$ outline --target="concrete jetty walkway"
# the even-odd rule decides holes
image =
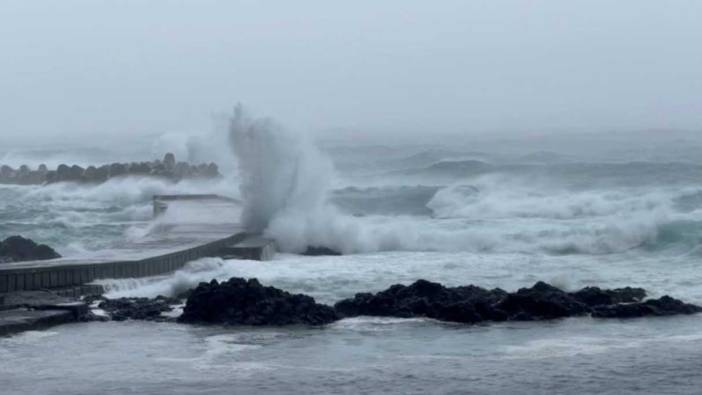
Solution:
[[[273,242],[255,238],[255,244],[236,221],[239,217],[240,205],[235,201],[210,195],[196,195],[190,198],[186,195],[176,199],[172,197],[162,200],[155,198],[154,205],[159,204],[158,216],[143,233],[107,250],[86,254],[77,258],[66,258],[44,261],[19,262],[0,265],[0,293],[49,289],[61,295],[74,296],[92,292],[89,284],[96,279],[145,277],[169,273],[182,268],[187,262],[204,257],[219,256],[225,247],[227,257],[236,257],[237,244],[244,242],[242,249],[245,253],[242,258],[264,259],[272,256]],[[252,244],[259,250],[261,254],[251,253]]]

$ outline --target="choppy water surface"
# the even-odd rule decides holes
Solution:
[[[4,394],[72,394],[253,393],[461,393],[489,394],[518,393],[562,393],[647,394],[696,393],[702,383],[699,373],[702,335],[699,316],[601,323],[584,318],[542,323],[502,324],[470,327],[419,320],[366,319],[345,320],[323,329],[289,328],[235,329],[135,322],[67,325],[43,332],[31,332],[0,341],[0,381]]]
[[[257,277],[265,284],[310,295],[326,304],[363,291],[378,291],[396,283],[409,283],[421,278],[453,285],[471,284],[512,290],[544,280],[571,291],[589,285],[605,287],[642,286],[654,297],[666,294],[702,305],[702,273],[699,269],[702,240],[702,171],[697,164],[659,162],[532,164],[522,166],[509,163],[416,164],[423,156],[405,158],[370,175],[339,178],[327,206],[289,212],[275,225],[274,234],[291,251],[311,240],[349,253],[340,257],[304,257],[287,252],[271,262],[202,259],[171,275],[151,279],[102,280],[112,297],[171,295],[213,278]],[[419,320],[361,318],[342,321],[324,328],[227,328],[132,322],[76,324],[0,339],[0,386],[2,394],[81,393],[281,393],[625,393],[676,394],[697,393],[702,383],[702,316],[603,322],[587,318],[543,322],[466,326]],[[151,217],[151,194],[188,192],[237,194],[237,187],[228,180],[207,184],[168,184],[148,179],[114,180],[100,186],[55,185],[44,187],[0,186],[0,238],[19,233],[57,247],[64,256],[106,247],[127,237],[138,237]]]

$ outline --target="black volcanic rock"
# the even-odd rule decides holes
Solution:
[[[341,253],[332,249],[326,247],[308,246],[306,250],[301,254],[308,256],[341,256]]]
[[[172,306],[187,296],[183,314],[177,320],[183,323],[206,323],[232,325],[323,325],[344,318],[364,315],[407,318],[424,317],[444,321],[472,324],[486,322],[543,320],[588,315],[597,318],[627,318],[700,313],[702,307],[686,303],[668,296],[644,301],[645,291],[639,288],[622,288],[610,290],[590,287],[569,293],[543,282],[510,293],[498,288],[490,290],[475,286],[446,287],[441,284],[420,279],[408,286],[398,284],[378,293],[359,293],[335,304],[334,308],[317,303],[309,296],[289,293],[273,287],[262,285],[255,279],[232,278],[225,282],[200,283],[196,288],[175,298],[158,297],[154,299],[140,298],[103,299],[99,306],[107,311],[113,320],[120,321],[128,319],[151,320],[169,320],[161,314],[172,310]]]
[[[474,286],[455,287],[451,288],[424,280],[419,280],[409,286],[396,285],[375,294],[367,293],[360,293],[351,298],[336,303],[335,308],[341,317],[352,317],[362,315],[374,316],[413,317],[426,317],[444,321],[471,323],[487,321],[517,321],[542,320],[585,315],[589,314],[597,318],[621,318],[701,313],[701,307],[685,303],[667,296],[658,299],[641,302],[646,294],[643,289],[630,287],[604,291],[592,286],[573,293],[566,292],[541,281],[530,288],[523,288],[513,293],[508,293],[500,289],[488,290]]]
[[[294,295],[273,287],[263,286],[255,279],[232,278],[225,282],[219,283],[215,280],[209,283],[201,283],[189,296],[183,313],[178,321],[189,323],[212,323],[234,325],[292,325],[296,324],[313,325],[323,325],[338,320],[338,316],[331,307],[316,303],[314,299],[308,296],[299,294]]]
[[[440,284],[423,280],[419,280],[409,286],[394,285],[387,289],[376,294],[360,293],[353,298],[340,301],[334,307],[341,316],[348,317],[362,315],[404,317],[427,317],[440,320],[469,323],[473,323],[487,320],[502,321],[508,317],[505,313],[491,306],[503,299],[508,294],[501,289],[487,290],[479,287],[471,286],[448,288]]]
[[[658,299],[652,299],[639,303],[631,303],[617,304],[606,306],[598,306],[593,309],[592,316],[598,318],[632,318],[648,316],[666,316],[683,314],[686,315],[702,312],[702,307],[683,302],[666,295]]]
[[[506,312],[510,320],[527,320],[560,318],[564,317],[587,314],[590,310],[586,304],[579,301],[567,293],[557,288],[543,282],[539,282],[530,288],[523,288],[514,293],[511,293],[494,306],[497,309]]]
[[[641,288],[630,288],[632,287],[619,288],[611,290],[603,290],[597,287],[587,287],[571,294],[578,301],[592,307],[603,305],[610,305],[614,304],[639,302],[646,297],[646,291]]]
[[[128,319],[139,320],[160,321],[165,320],[161,313],[172,311],[172,306],[181,302],[177,299],[160,296],[153,299],[147,298],[130,298],[104,299],[99,303],[98,307],[106,311],[114,321],[123,321]]]
[[[46,260],[60,258],[61,256],[51,248],[46,245],[38,244],[31,240],[18,236],[11,236],[0,243],[0,262],[14,262],[36,260]]]

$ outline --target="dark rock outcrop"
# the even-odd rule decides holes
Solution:
[[[642,300],[646,297],[646,291],[641,288],[630,288],[632,287],[619,288],[611,290],[603,290],[597,287],[586,287],[576,292],[569,294],[578,301],[592,307],[603,305],[607,305],[638,302]]]
[[[232,278],[225,282],[219,283],[215,280],[209,283],[201,283],[190,295],[179,321],[189,323],[212,323],[232,325],[322,325],[338,320],[338,316],[332,307],[316,303],[314,299],[306,295],[292,294],[273,287],[263,286],[255,279],[246,280],[241,278]]]
[[[451,288],[424,280],[419,280],[410,286],[396,285],[375,294],[359,293],[355,297],[338,302],[335,306],[337,313],[344,317],[351,317],[360,315],[406,317],[426,317],[446,321],[469,323],[475,323],[485,321],[517,321],[542,320],[585,315],[589,314],[597,318],[623,318],[697,313],[702,311],[701,307],[684,303],[668,296],[641,302],[647,293],[641,288],[623,288],[605,291],[595,287],[589,287],[573,293],[568,293],[541,281],[530,288],[523,288],[513,293],[508,293],[500,289],[488,290],[476,286],[455,287]]]
[[[360,315],[379,316],[389,316],[406,318],[413,317],[426,317],[439,320],[468,323],[475,323],[488,320],[497,321],[502,321],[508,318],[505,312],[493,308],[492,306],[505,298],[509,294],[501,289],[488,290],[470,285],[461,287],[447,288],[440,284],[423,280],[419,280],[409,286],[394,285],[387,289],[376,294],[364,293],[356,294],[354,298],[340,301],[334,307],[342,317],[351,317]]]
[[[180,303],[180,299],[168,298],[163,296],[159,296],[153,299],[147,298],[125,298],[111,299],[103,298],[98,307],[106,311],[114,321],[123,321],[128,319],[139,320],[162,321],[166,320],[161,313],[172,311],[172,305],[176,305]]]
[[[301,254],[308,256],[338,256],[342,255],[341,253],[332,249],[326,247],[308,246],[306,250]]]
[[[652,299],[639,303],[629,303],[597,306],[593,308],[592,316],[596,318],[632,318],[650,316],[666,316],[682,314],[693,314],[702,312],[702,307],[683,302],[666,295],[657,299]]]
[[[569,294],[557,288],[543,282],[539,282],[530,288],[523,288],[514,293],[507,294],[503,299],[492,307],[499,311],[505,312],[510,320],[525,320],[552,319],[586,314],[590,311],[588,306],[574,298]]]
[[[486,322],[546,320],[559,318],[590,315],[595,318],[627,318],[700,313],[702,307],[686,303],[668,296],[642,301],[646,294],[642,288],[621,288],[609,290],[592,287],[584,288],[576,292],[567,292],[543,282],[510,293],[498,288],[490,290],[475,286],[446,287],[441,284],[420,279],[408,286],[398,284],[378,293],[358,293],[354,297],[340,301],[332,307],[317,303],[310,296],[290,293],[273,287],[262,285],[255,279],[232,278],[225,282],[200,283],[196,288],[174,298],[160,296],[154,299],[142,298],[99,299],[101,307],[117,322],[129,319],[164,321],[173,319],[162,316],[187,296],[183,313],[177,320],[183,323],[203,323],[233,325],[268,325],[272,326],[293,325],[324,325],[343,318],[365,315],[406,318],[423,317],[444,321],[472,324]]]
[[[488,290],[470,285],[465,287],[447,288],[440,284],[424,280],[419,280],[409,286],[398,284],[376,294],[364,293],[356,294],[355,298],[343,300],[334,306],[336,312],[345,317],[351,317],[361,315],[398,317],[426,317],[444,321],[472,323],[488,320],[497,321],[502,321],[508,318],[505,313],[490,307],[504,298],[508,294],[500,289]]]
[[[38,244],[31,240],[18,236],[11,236],[0,243],[0,262],[15,262],[35,260],[46,260],[60,258],[61,256],[49,246],[42,244]]]

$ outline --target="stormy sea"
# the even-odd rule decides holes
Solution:
[[[121,177],[97,185],[65,182],[42,185],[0,185],[0,240],[16,233],[50,245],[64,256],[80,256],[150,232],[153,194],[214,193],[241,200],[242,224],[275,240],[280,251],[271,262],[201,258],[173,274],[149,278],[100,280],[109,297],[173,295],[212,279],[249,278],[330,304],[359,292],[375,292],[422,278],[451,286],[471,284],[514,291],[542,280],[569,291],[585,287],[644,287],[652,298],[667,295],[702,305],[702,165],[699,141],[685,137],[638,140],[632,135],[538,135],[530,137],[372,145],[348,141],[322,142],[301,138],[269,120],[252,119],[237,113],[223,144],[212,143],[217,139],[172,135],[160,136],[148,144],[114,148],[58,148],[48,151],[2,147],[0,162],[11,166],[68,163],[82,166],[163,156],[167,151],[190,161],[217,161],[223,176],[215,179],[172,182],[149,177]],[[702,385],[702,315],[599,321],[587,316],[557,320],[466,325],[419,318],[355,317],[320,327],[226,327],[138,321],[77,323],[0,338],[0,392],[4,394],[49,393],[61,394],[326,393],[520,393],[677,394],[697,392]],[[342,255],[302,256],[308,246],[326,247]]]

